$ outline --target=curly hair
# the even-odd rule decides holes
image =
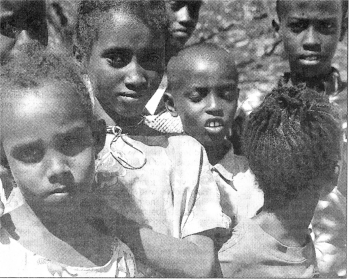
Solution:
[[[87,117],[87,121],[91,124],[91,121],[95,120],[93,109],[92,100],[83,79],[83,73],[78,64],[74,62],[74,60],[66,56],[62,53],[55,53],[39,48],[35,45],[28,45],[18,56],[10,60],[5,66],[1,67],[0,76],[0,90],[1,88],[0,99],[1,103],[3,103],[3,99],[12,94],[14,90],[32,89],[40,87],[49,82],[56,81],[67,83],[75,88],[74,93],[78,94],[85,113]]]
[[[165,4],[163,0],[81,0],[78,5],[78,15],[75,29],[74,44],[81,50],[83,57],[89,57],[93,44],[97,40],[99,24],[111,10],[117,11],[121,11],[124,13],[135,16],[140,19],[143,23],[151,29],[162,33],[167,36],[168,19],[166,15]]]
[[[250,115],[243,134],[243,147],[251,168],[254,173],[265,196],[265,210],[271,210],[282,207],[287,202],[296,198],[299,192],[310,187],[321,187],[309,183],[310,180],[320,177],[327,179],[334,178],[337,164],[340,154],[340,143],[341,131],[337,113],[326,97],[317,92],[307,88],[304,84],[297,86],[279,86],[266,96],[262,104]]]

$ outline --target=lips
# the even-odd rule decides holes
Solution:
[[[58,185],[60,186],[56,186],[56,187],[52,192],[52,194],[70,194],[75,192],[76,191],[75,187],[71,186],[66,186]]]
[[[320,62],[323,58],[323,56],[319,54],[302,54],[304,55],[300,55],[299,58],[300,61],[306,64],[316,64]]]
[[[126,98],[136,99],[140,99],[145,96],[144,95],[144,94],[135,93],[127,92],[121,92],[117,94],[119,95],[118,96]]]
[[[212,134],[221,133],[223,131],[224,127],[224,121],[222,119],[218,118],[216,119],[210,119],[206,121],[205,126],[206,131]]]

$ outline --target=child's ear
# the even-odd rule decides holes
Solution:
[[[275,35],[279,36],[280,24],[281,23],[278,23],[274,18],[272,21],[272,27],[273,27],[275,31]]]
[[[106,122],[102,119],[98,119],[100,120],[97,120],[94,126],[93,134],[95,145],[96,150],[96,154],[100,152],[103,148],[105,144],[106,136]]]
[[[168,110],[173,117],[177,117],[178,115],[178,114],[175,108],[173,96],[169,93],[165,92],[163,96],[163,100],[165,104],[166,109]]]

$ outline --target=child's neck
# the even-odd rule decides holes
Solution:
[[[332,71],[332,68],[329,68],[329,71],[325,74],[320,75],[311,77],[306,77],[308,76],[299,73],[291,72],[291,80],[293,85],[296,85],[301,83],[305,83],[308,88],[311,88],[317,90],[315,91],[325,90],[323,89],[324,85],[323,82],[327,79]]]
[[[230,149],[231,148],[231,144],[226,140],[222,142],[222,143],[214,145],[206,146],[204,146],[209,160],[210,164],[214,166],[216,164],[220,162],[225,156]]]
[[[256,216],[254,218],[258,223],[262,229],[283,244],[290,247],[302,247],[306,244],[307,238],[306,238],[309,234],[308,227],[311,222],[314,212],[314,211],[319,199],[319,195],[311,191],[303,191],[293,200],[289,202],[282,208],[272,211],[274,212],[263,210]]]

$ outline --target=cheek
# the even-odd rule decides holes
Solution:
[[[37,193],[36,189],[42,185],[43,183],[43,173],[40,167],[40,164],[35,165],[25,166],[21,164],[17,164],[10,160],[9,159],[9,163],[13,177],[17,185],[21,190],[24,194],[27,193]]]
[[[165,71],[158,71],[160,72],[154,71],[146,71],[147,78],[149,82],[151,88],[153,89],[157,89],[159,86],[163,76],[164,72]]]
[[[0,59],[3,59],[9,55],[16,42],[15,39],[9,38],[5,36],[1,35],[0,36]]]
[[[200,131],[204,129],[205,119],[204,121],[202,113],[200,109],[196,109],[192,107],[188,108],[185,107],[185,109],[181,117],[184,128],[185,131],[190,134],[196,133],[200,133]]]
[[[73,159],[70,166],[71,171],[75,179],[75,182],[80,184],[81,183],[88,183],[88,184],[92,183],[94,175],[95,161],[95,155],[94,157],[95,152],[94,148],[90,147],[91,148],[87,148]]]

